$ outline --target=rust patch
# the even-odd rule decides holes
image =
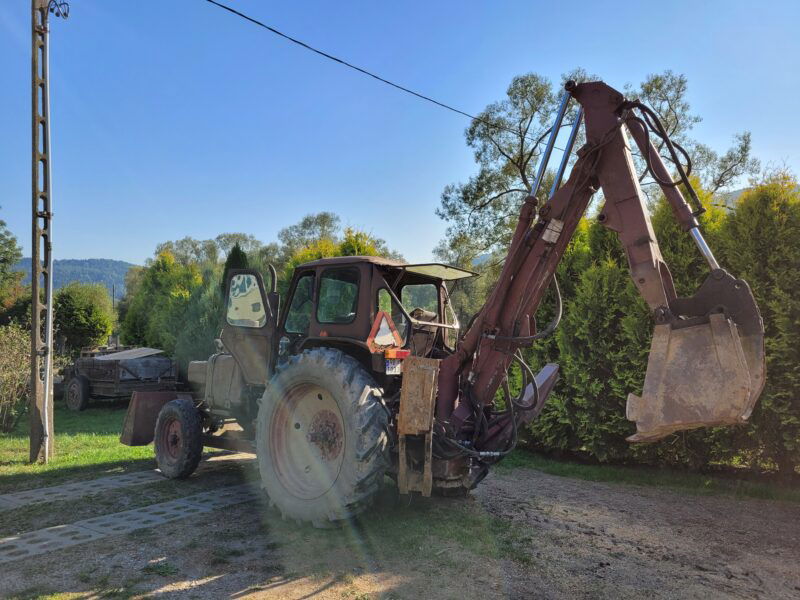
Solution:
[[[317,447],[322,458],[327,461],[333,460],[339,456],[342,450],[343,442],[343,434],[339,418],[331,410],[323,409],[313,417],[307,436],[308,441]]]

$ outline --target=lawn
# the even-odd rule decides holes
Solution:
[[[124,405],[117,404],[90,408],[77,414],[57,404],[54,415],[56,436],[54,458],[46,465],[28,463],[27,419],[20,422],[12,435],[0,435],[0,494],[70,481],[151,468],[155,467],[152,446],[130,447],[120,444],[119,438],[125,413]],[[728,475],[693,473],[666,469],[588,464],[552,459],[523,450],[517,450],[496,467],[501,472],[522,468],[532,468],[550,474],[593,481],[661,487],[696,494],[723,494],[737,497],[767,499],[800,502],[800,490],[797,486]]]
[[[124,406],[116,405],[94,407],[78,413],[69,411],[57,402],[54,415],[54,456],[48,464],[29,464],[28,421],[23,419],[11,434],[0,434],[0,494],[36,487],[55,485],[66,480],[90,479],[110,474],[115,474],[155,467],[152,446],[131,447],[120,444],[119,438],[125,413]]]

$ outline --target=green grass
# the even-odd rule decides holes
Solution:
[[[29,464],[28,421],[24,418],[11,434],[0,434],[0,494],[42,486],[56,485],[66,480],[85,479],[155,467],[152,446],[132,447],[121,445],[119,438],[126,408],[119,406],[89,408],[81,413],[71,412],[57,402],[54,415],[54,455],[48,464]]]
[[[264,528],[269,528],[270,538],[278,543],[282,552],[291,558],[294,566],[301,565],[314,572],[316,562],[320,570],[326,571],[331,567],[323,557],[336,556],[344,563],[362,564],[371,562],[398,561],[407,565],[413,564],[419,567],[459,569],[458,564],[449,564],[453,552],[474,556],[493,558],[516,558],[517,545],[516,532],[513,524],[489,515],[475,502],[439,498],[399,497],[393,485],[388,483],[373,506],[353,522],[336,529],[317,529],[309,525],[299,525],[292,521],[275,520],[272,512],[265,515]]]
[[[667,488],[693,494],[710,495],[719,494],[737,497],[800,502],[800,489],[795,485],[748,479],[725,474],[708,474],[635,466],[600,465],[558,460],[546,457],[524,450],[517,450],[507,457],[495,468],[501,472],[509,472],[519,468],[531,468],[553,475],[590,481],[616,483]]]

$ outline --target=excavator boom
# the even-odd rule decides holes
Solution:
[[[525,202],[498,282],[456,350],[440,364],[436,417],[452,439],[468,439],[475,453],[500,457],[520,424],[537,415],[555,381],[557,367],[549,364],[539,376],[527,378],[527,388],[503,414],[491,412],[496,391],[506,382],[506,373],[512,361],[521,359],[517,351],[550,331],[537,333],[534,316],[593,194],[601,188],[605,201],[597,220],[617,233],[627,257],[633,282],[650,308],[656,322],[642,396],[629,395],[626,415],[638,425],[631,441],[655,441],[675,431],[703,426],[736,424],[747,420],[765,383],[764,326],[748,284],[721,269],[700,232],[697,216],[703,211],[678,153],[686,153],[670,139],[654,113],[639,102],[626,100],[622,94],[602,82],[568,83],[534,186]],[[648,171],[661,187],[682,229],[693,238],[709,266],[709,275],[696,294],[688,298],[677,297],[669,269],[660,252],[632,157],[629,134],[646,160]],[[549,199],[539,208],[536,196],[557,134],[572,99],[580,105],[572,134]],[[558,188],[581,118],[587,138],[566,182]],[[675,182],[650,137],[661,139],[679,175]],[[695,206],[688,205],[679,188],[686,188]]]

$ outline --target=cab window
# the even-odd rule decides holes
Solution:
[[[312,314],[313,306],[314,273],[308,273],[301,276],[298,280],[287,316],[284,328],[286,332],[303,334],[307,333]]]
[[[234,275],[230,280],[226,316],[228,324],[235,326],[253,328],[262,328],[266,323],[267,317],[262,300],[261,292],[256,277],[248,273]]]
[[[326,269],[322,274],[320,281],[319,298],[317,312],[317,321],[322,324],[337,324],[350,323],[355,319],[358,299],[358,269],[351,268]]]
[[[406,310],[410,313],[418,308],[438,316],[439,311],[438,292],[437,285],[426,283],[424,284],[414,284],[402,286],[400,300]]]
[[[399,306],[384,287],[378,290],[378,304],[377,309],[386,313],[390,316],[404,344],[406,339],[408,324],[405,316]]]

